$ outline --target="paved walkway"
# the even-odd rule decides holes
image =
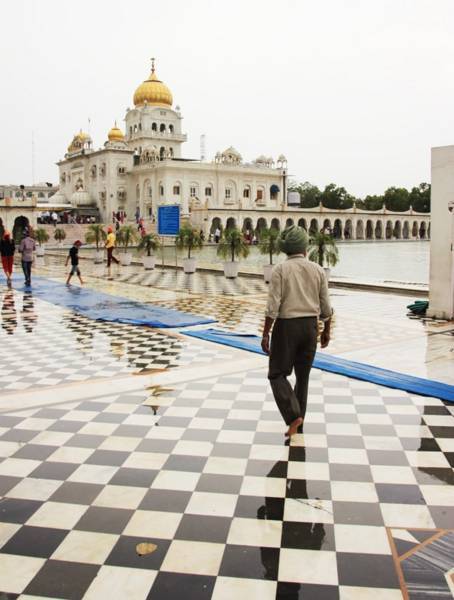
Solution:
[[[188,338],[181,333],[91,321],[26,294],[0,288],[1,305],[0,356],[0,590],[6,598],[103,598],[222,600],[245,596],[253,599],[378,600],[453,598],[454,551],[454,405],[313,370],[308,411],[303,435],[294,436],[290,447],[284,443],[284,428],[266,382],[266,358]],[[385,366],[452,382],[453,324],[416,322],[405,317],[406,297],[333,291],[336,319],[331,353],[378,362]],[[223,327],[256,333],[261,325],[266,287],[250,288],[245,280],[230,285],[227,296],[215,275],[184,278],[177,274],[150,274],[167,280],[167,287],[152,287],[135,268],[121,271],[109,282],[97,268],[83,264],[89,287],[215,317]],[[40,274],[63,280],[64,268],[55,263],[39,267]]]

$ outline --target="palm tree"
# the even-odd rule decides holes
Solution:
[[[60,243],[64,242],[63,241],[66,237],[66,233],[64,229],[60,228],[56,228],[54,232],[54,239]]]
[[[231,258],[231,262],[235,262],[235,258],[247,258],[251,249],[245,242],[243,234],[238,228],[230,228],[225,230],[217,249],[217,254],[225,259]]]
[[[136,230],[133,226],[129,225],[123,225],[118,231],[116,237],[117,244],[121,247],[123,247],[125,254],[128,248],[137,238]]]
[[[34,233],[34,237],[38,244],[40,246],[45,243],[49,240],[49,235],[47,231],[45,229],[41,228],[37,228],[35,232]]]
[[[153,233],[150,233],[143,236],[140,241],[138,245],[138,252],[146,252],[147,256],[151,256],[151,253],[157,250],[160,246],[160,241],[158,236]]]
[[[104,230],[104,226],[100,224],[90,224],[85,235],[85,239],[87,243],[96,245],[96,250],[99,251],[99,244],[106,239],[107,235]]]
[[[310,261],[316,262],[322,267],[326,265],[327,267],[334,266],[338,263],[339,258],[337,246],[334,240],[331,236],[320,231],[313,233],[310,238],[309,245],[309,250],[308,257]]]
[[[280,252],[278,241],[280,233],[277,228],[264,228],[260,230],[259,252],[263,255],[269,255],[269,264],[272,265],[273,263],[273,255],[279,254]]]
[[[181,228],[175,239],[175,243],[178,249],[187,249],[188,253],[187,258],[190,259],[192,250],[200,250],[203,246],[203,241],[198,230],[194,227],[189,224],[184,224]]]

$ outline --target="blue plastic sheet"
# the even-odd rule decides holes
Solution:
[[[387,387],[425,396],[435,397],[447,401],[454,402],[454,386],[432,380],[417,377],[380,368],[375,366],[353,361],[323,353],[317,353],[314,362],[313,366],[318,369],[365,381]],[[201,339],[214,342],[264,355],[260,345],[261,339],[255,335],[233,333],[215,329],[188,331],[184,334]]]
[[[196,325],[214,323],[215,320],[171,309],[138,302],[125,298],[111,295],[88,288],[84,288],[76,286],[69,286],[38,276],[32,276],[32,287],[27,287],[14,285],[14,289],[26,290],[31,292],[33,296],[59,306],[70,309],[77,313],[92,319],[113,322],[147,326],[159,328],[178,328]],[[0,282],[6,283],[6,279],[1,275]]]

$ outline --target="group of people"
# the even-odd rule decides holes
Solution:
[[[31,235],[30,229],[25,229],[23,237],[19,244],[18,251],[21,255],[21,263],[25,279],[25,286],[31,286],[31,272],[33,260],[33,254],[36,248],[35,241]],[[16,250],[16,245],[14,239],[9,231],[4,231],[0,244],[0,252],[2,265],[7,281],[7,285],[11,286],[14,263],[14,258]]]

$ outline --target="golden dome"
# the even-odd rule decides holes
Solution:
[[[148,79],[143,82],[136,90],[134,94],[133,100],[135,107],[143,106],[146,102],[146,104],[154,106],[171,107],[173,102],[172,94],[168,87],[161,81],[156,76],[154,64],[154,59],[152,59],[152,69]]]
[[[116,123],[115,121],[115,125],[112,127],[108,133],[108,140],[111,141],[124,141],[124,137],[125,137],[122,131],[117,127]]]
[[[86,143],[91,143],[91,137],[86,133],[81,130],[80,129],[79,133],[75,134],[71,143],[68,147],[68,152],[73,152],[82,149]]]

